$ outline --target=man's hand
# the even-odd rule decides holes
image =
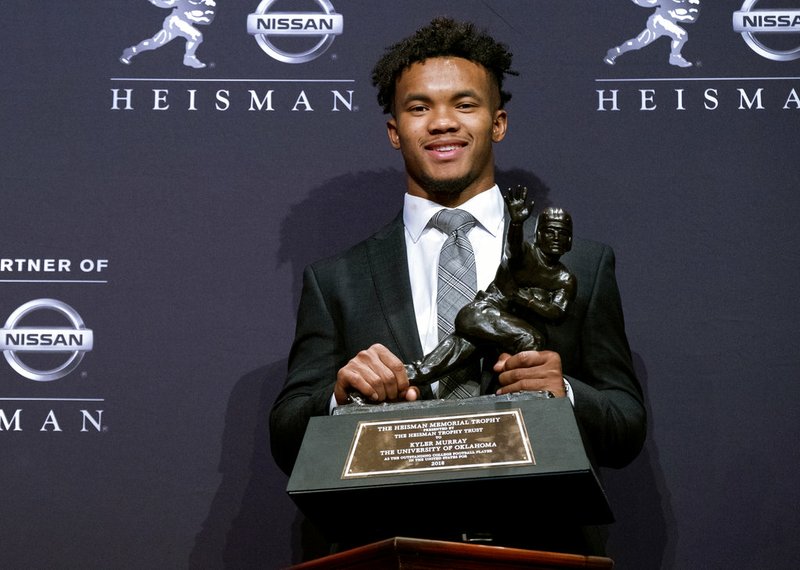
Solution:
[[[546,350],[540,351],[526,351],[513,355],[506,353],[501,354],[494,366],[494,371],[499,374],[499,381],[502,387],[497,391],[498,395],[524,391],[548,391],[557,397],[565,397],[565,392],[561,360],[558,353]]]
[[[411,387],[403,363],[394,354],[381,344],[375,344],[360,352],[338,371],[334,394],[338,404],[343,405],[348,403],[348,394],[352,392],[358,392],[370,401],[374,403],[399,400],[414,401],[419,397],[419,390],[415,387]]]

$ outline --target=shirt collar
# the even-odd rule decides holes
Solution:
[[[478,194],[457,208],[467,211],[473,215],[479,225],[493,236],[503,231],[504,224],[505,204],[498,186],[494,186]],[[445,208],[439,204],[426,199],[406,193],[404,197],[403,220],[406,229],[413,242],[417,242],[428,225],[431,218],[439,211]]]

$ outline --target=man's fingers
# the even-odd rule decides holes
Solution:
[[[495,366],[495,371],[499,374],[498,379],[501,387],[496,393],[503,394],[521,391],[521,390],[534,391],[547,390],[559,396],[563,391],[563,376],[560,356],[555,351],[525,351],[512,355],[502,354]]]
[[[349,393],[354,391],[359,393],[368,399],[374,401],[380,401],[380,395],[368,378],[374,376],[368,369],[363,367],[354,358],[344,367],[339,370],[337,374],[337,381],[334,391],[338,404],[345,404]]]
[[[384,345],[376,344],[355,355],[337,374],[337,385],[335,389],[337,400],[341,402],[341,397],[347,392],[355,390],[371,400],[377,402],[397,399],[406,393],[409,384],[403,363],[389,350]]]
[[[504,362],[504,370],[511,370],[529,368],[535,367],[544,364],[547,360],[545,353],[541,351],[523,351],[508,357]]]
[[[410,402],[418,400],[420,396],[420,390],[416,387],[413,386],[408,388],[405,392],[401,393],[401,399],[403,399]]]
[[[502,373],[506,368],[506,364],[507,360],[512,356],[507,353],[503,353],[499,355],[499,356],[493,368],[496,373]]]
[[[379,359],[380,363],[378,367],[380,380],[383,384],[386,398],[390,400],[396,400],[399,396],[407,391],[409,383],[403,362],[392,352],[382,345],[373,345],[375,353]]]

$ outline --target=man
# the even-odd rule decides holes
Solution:
[[[295,338],[289,357],[289,376],[270,413],[272,455],[284,471],[290,474],[310,416],[329,414],[334,406],[347,403],[348,394],[355,391],[371,402],[418,399],[422,393],[410,384],[404,363],[417,361],[438,345],[436,298],[438,255],[446,236],[430,225],[431,218],[443,209],[457,208],[471,214],[477,221],[467,235],[474,251],[478,289],[486,289],[494,278],[503,254],[506,224],[504,199],[495,183],[493,146],[505,138],[508,117],[504,106],[511,96],[503,90],[503,78],[511,72],[511,55],[504,46],[470,25],[438,18],[409,38],[391,47],[375,67],[372,79],[379,89],[378,100],[390,117],[386,125],[390,144],[401,152],[405,164],[407,189],[402,214],[370,238],[335,257],[311,265],[305,270]],[[640,387],[634,375],[613,268],[613,253],[607,246],[573,238],[572,251],[563,256],[563,263],[576,276],[577,290],[566,319],[548,331],[548,350],[530,350],[503,355],[492,365],[501,393],[545,390],[563,398],[568,384],[576,416],[587,437],[590,452],[599,465],[624,466],[639,453],[645,436],[645,414]]]

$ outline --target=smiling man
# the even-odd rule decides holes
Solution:
[[[488,289],[505,259],[506,232],[522,232],[525,240],[534,242],[535,226],[510,220],[504,199],[495,182],[494,146],[506,136],[510,95],[502,88],[513,58],[506,47],[470,24],[439,18],[388,49],[373,70],[373,81],[378,89],[378,101],[388,115],[387,132],[390,144],[400,151],[405,164],[407,189],[401,214],[373,236],[337,256],[311,265],[305,270],[295,338],[290,354],[288,377],[273,406],[270,419],[271,448],[275,460],[287,474],[291,472],[310,416],[328,414],[355,392],[370,402],[408,401],[443,396],[445,380],[421,387],[411,386],[405,364],[429,354],[453,327],[452,319],[445,317],[437,296],[445,287],[439,279],[440,251],[450,242],[469,252],[469,261],[455,267],[456,275],[473,280],[456,310],[470,302],[475,292]],[[630,462],[640,451],[645,435],[645,414],[641,390],[633,370],[614,271],[614,254],[608,246],[575,238],[561,260],[577,281],[569,313],[547,333],[547,349],[503,353],[483,368],[477,394],[546,390],[558,397],[569,396],[587,440],[588,453],[599,465],[620,467]],[[439,220],[453,215],[461,221],[442,232]],[[530,528],[520,528],[521,537],[531,538]],[[545,545],[569,550],[571,546],[549,543]],[[454,278],[449,285],[457,290],[462,285]]]
[[[393,147],[401,151],[406,167],[408,193],[451,208],[457,207],[494,185],[494,168],[493,145],[505,138],[507,113],[500,107],[499,91],[489,71],[481,65],[459,57],[436,57],[411,65],[397,80],[393,106],[393,116],[388,122],[388,136]]]

